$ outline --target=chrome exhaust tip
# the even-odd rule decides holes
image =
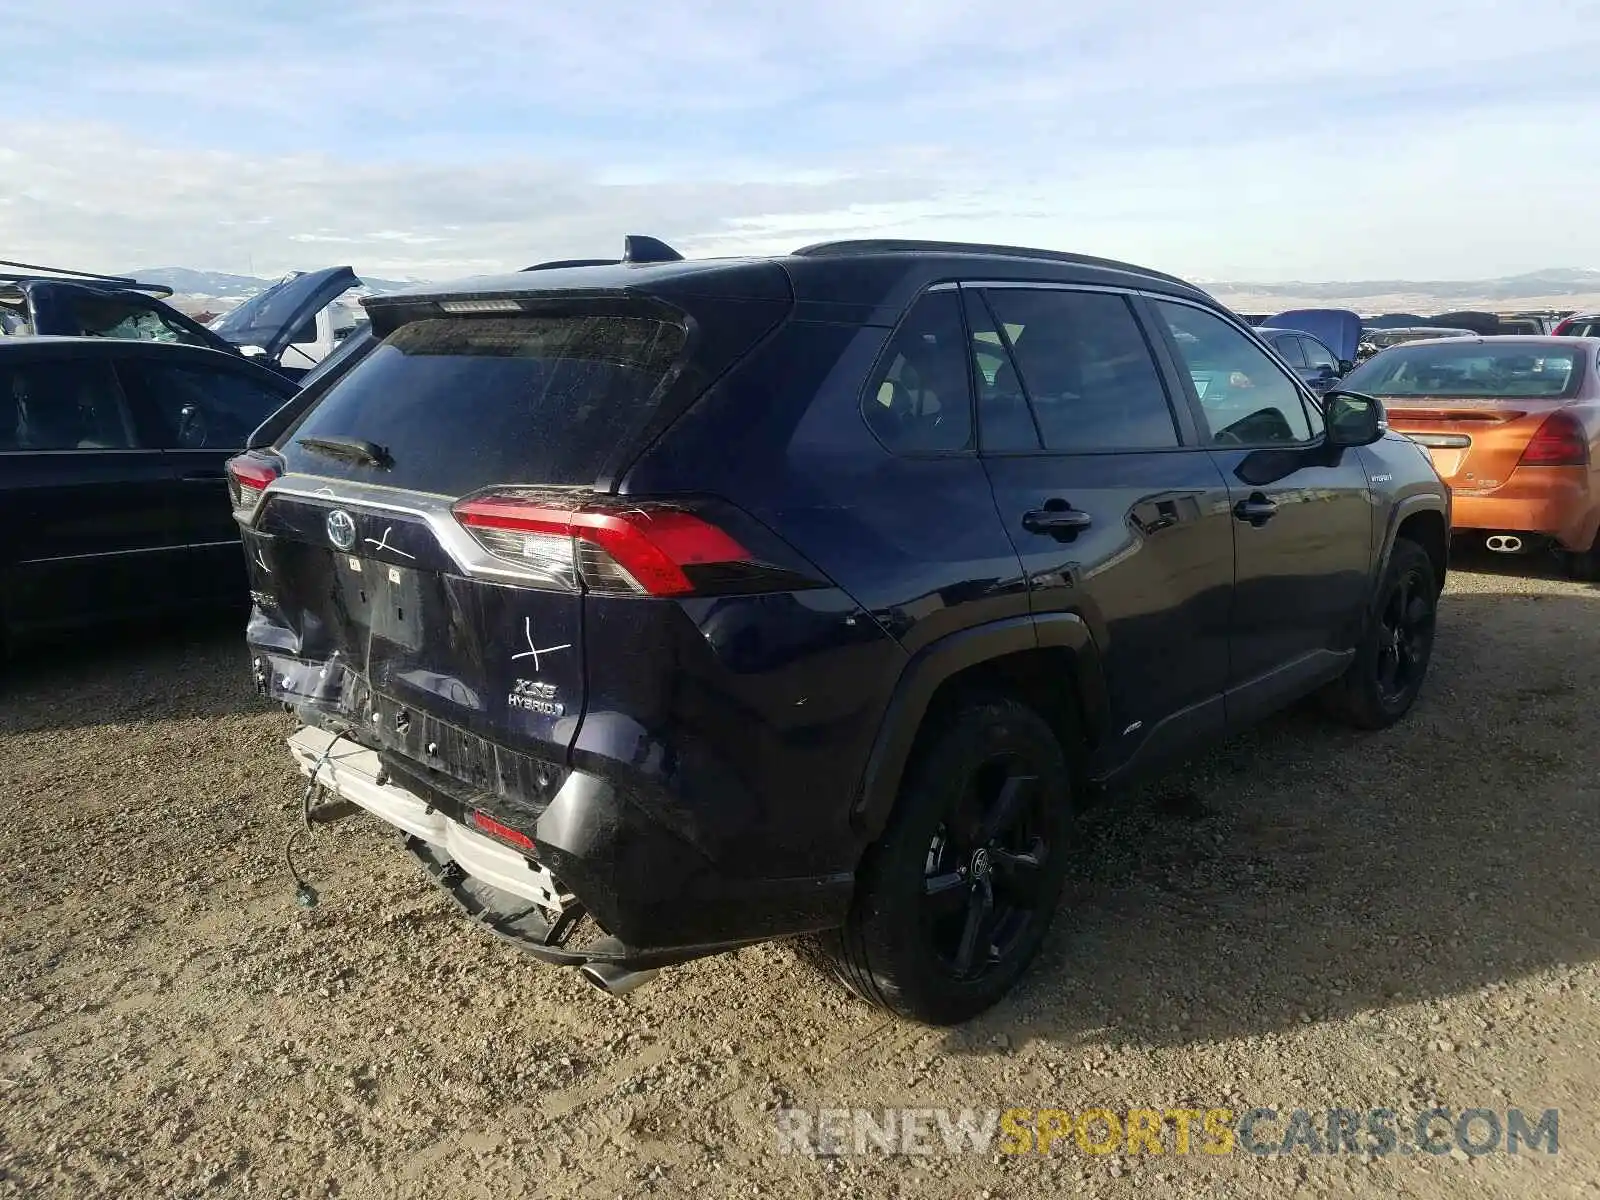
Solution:
[[[614,996],[625,995],[651,982],[658,974],[658,969],[630,970],[602,962],[590,962],[580,967],[580,973],[586,981],[598,989]]]
[[[1520,553],[1524,548],[1523,540],[1518,536],[1507,534],[1489,535],[1485,540],[1485,545],[1490,551],[1500,553]]]

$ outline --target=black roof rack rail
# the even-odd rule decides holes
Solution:
[[[1201,290],[1194,284],[1175,276],[1126,262],[1074,253],[1008,245],[908,239],[859,239],[816,243],[802,247],[792,252],[793,257],[821,257],[857,254],[922,252],[926,253],[969,254],[1052,261],[1113,269],[1160,279],[1194,290]]]
[[[566,268],[609,265],[618,265],[621,260],[594,258],[576,258],[542,262],[520,269],[524,272]]]
[[[17,270],[0,271],[0,282],[19,283],[40,280],[55,280],[106,285],[151,293],[159,297],[170,297],[174,290],[167,285],[144,283],[132,278],[61,268],[57,268],[7,260],[0,260],[0,268],[13,268]]]
[[[623,263],[658,263],[683,261],[684,256],[661,240],[646,235],[633,234],[625,236]]]

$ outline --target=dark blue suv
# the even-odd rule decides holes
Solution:
[[[1105,260],[1006,247],[906,242],[828,243],[772,259],[683,261],[658,241],[633,238],[622,262],[565,265],[368,300],[375,347],[231,465],[234,509],[246,539],[255,606],[248,630],[258,688],[300,714],[292,750],[313,781],[391,822],[442,887],[494,931],[619,993],[669,964],[764,939],[817,933],[843,981],[864,997],[922,1021],[957,1022],[997,1001],[1037,952],[1062,886],[1073,805],[1105,784],[1191,749],[1316,690],[1357,726],[1380,728],[1405,714],[1424,679],[1444,572],[1450,496],[1419,447],[1386,431],[1377,401],[1337,390],[1315,397],[1227,310],[1179,279]]]

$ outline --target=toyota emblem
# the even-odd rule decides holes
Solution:
[[[340,550],[349,551],[354,547],[356,539],[356,526],[353,516],[343,509],[335,509],[329,513],[326,519],[326,530],[331,543]]]

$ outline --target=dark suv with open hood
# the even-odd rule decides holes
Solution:
[[[1377,402],[1349,392],[1314,396],[1229,312],[1183,281],[1120,263],[1035,250],[933,243],[835,242],[771,259],[687,261],[652,239],[633,239],[622,263],[555,267],[367,300],[376,347],[231,468],[234,508],[247,542],[255,605],[248,632],[258,687],[300,714],[292,750],[312,779],[397,826],[435,879],[490,929],[621,992],[659,967],[758,940],[817,933],[845,983],[865,997],[923,1021],[959,1021],[998,1000],[1038,950],[1064,880],[1072,806],[1099,786],[1180,754],[1320,688],[1345,718],[1370,729],[1400,718],[1422,684],[1444,572],[1449,497],[1420,448],[1385,431]]]

